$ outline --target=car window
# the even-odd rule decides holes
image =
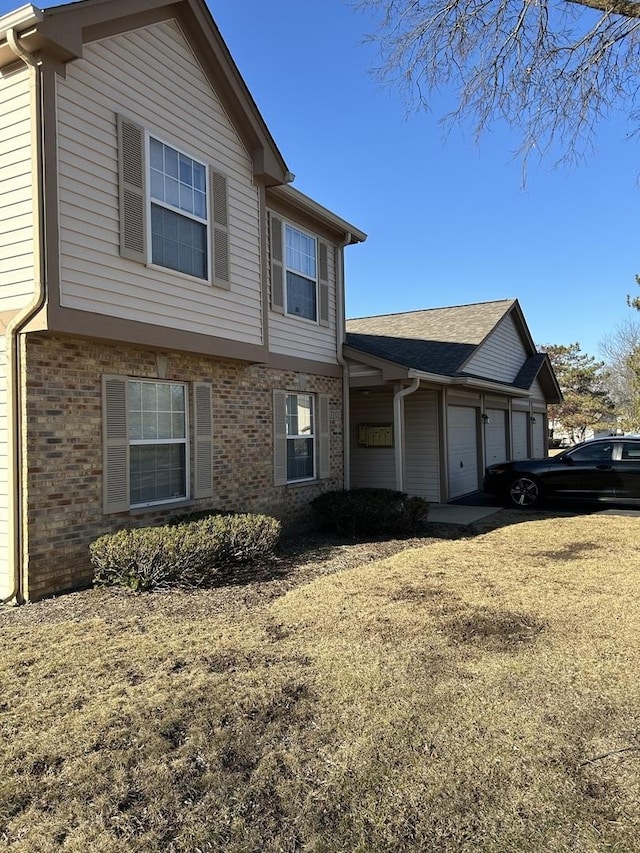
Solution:
[[[599,443],[591,445],[586,445],[577,448],[569,454],[570,458],[575,462],[603,462],[610,461],[612,457],[613,443]]]
[[[621,457],[622,460],[633,461],[640,463],[640,442],[623,442]]]

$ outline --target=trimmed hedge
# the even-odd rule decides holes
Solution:
[[[249,514],[225,514],[221,515],[206,515],[195,520],[178,521],[163,526],[126,529],[100,537],[90,545],[91,561],[94,567],[94,584],[98,586],[124,586],[137,591],[174,587],[197,587],[213,583],[223,575],[228,575],[237,566],[250,564],[270,556],[279,541],[281,530],[280,521],[269,516]]]
[[[416,531],[428,516],[428,502],[419,497],[410,497],[402,492],[386,489],[362,488],[360,489],[330,491],[316,497],[310,504],[319,517],[323,526],[341,535],[370,535],[395,533],[404,534]]]

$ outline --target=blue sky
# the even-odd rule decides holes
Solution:
[[[368,71],[377,61],[373,47],[362,42],[372,20],[340,0],[209,0],[211,11],[296,181],[293,185],[369,234],[367,243],[347,249],[347,315],[358,316],[518,297],[536,343],[568,344],[579,340],[584,352],[598,356],[598,343],[620,323],[640,316],[626,307],[626,294],[640,294],[633,277],[640,269],[637,233],[640,222],[640,163],[637,140],[627,138],[630,129],[623,113],[600,124],[596,151],[580,167],[552,169],[552,164],[531,164],[525,190],[521,185],[521,164],[512,158],[518,141],[505,126],[497,126],[476,145],[470,130],[456,129],[444,140],[437,118],[454,106],[443,92],[431,114],[407,113],[398,94],[382,88]],[[0,14],[20,5],[0,0]]]

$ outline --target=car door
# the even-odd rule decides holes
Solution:
[[[559,464],[550,469],[544,479],[545,490],[550,494],[579,499],[615,499],[615,484],[618,474],[613,461],[614,441],[602,441],[581,445],[563,455]]]
[[[619,459],[614,463],[618,473],[615,489],[615,497],[623,500],[640,499],[640,441],[633,442],[623,440],[620,444]]]

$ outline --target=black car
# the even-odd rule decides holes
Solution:
[[[619,503],[640,503],[640,437],[621,436],[590,440],[577,445],[555,456],[543,459],[510,461],[486,467],[483,487],[484,491],[504,497],[510,505],[521,508],[532,508],[546,497]]]

